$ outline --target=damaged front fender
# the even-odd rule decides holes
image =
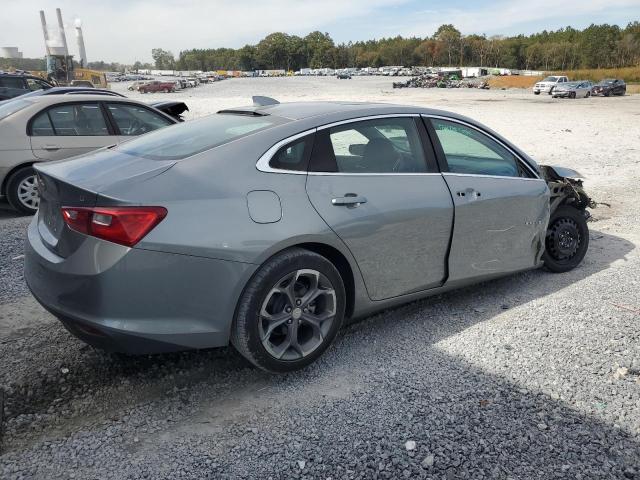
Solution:
[[[576,171],[568,168],[555,166],[540,165],[540,169],[544,178],[548,185],[550,192],[550,213],[552,214],[560,205],[568,205],[585,212],[587,216],[586,208],[595,208],[598,204],[592,199],[591,199],[584,189],[583,184],[584,177]]]

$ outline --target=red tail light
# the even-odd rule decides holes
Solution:
[[[65,223],[72,229],[81,233],[126,246],[131,247],[135,245],[167,215],[167,210],[163,207],[126,207],[94,207],[90,208],[80,207],[62,207],[62,213]]]

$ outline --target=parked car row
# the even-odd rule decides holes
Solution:
[[[594,85],[591,81],[585,80],[571,81],[565,76],[550,76],[535,84],[532,90],[534,94],[547,93],[554,98],[587,98],[593,95],[598,96],[626,95],[626,85],[623,79],[605,79]]]

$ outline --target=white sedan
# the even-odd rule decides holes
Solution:
[[[158,109],[127,98],[91,94],[77,95],[46,95],[13,99],[0,103],[0,197],[6,197],[12,207],[22,213],[33,214],[38,209],[39,199],[35,175],[32,165],[39,162],[63,159],[83,154],[99,148],[118,144],[133,136],[140,135],[179,122]]]
[[[586,98],[590,96],[593,85],[590,81],[576,81],[572,82],[569,82],[558,86],[553,90],[552,95],[553,98]]]

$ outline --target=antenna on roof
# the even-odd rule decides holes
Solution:
[[[252,96],[253,105],[256,106],[262,106],[275,105],[280,103],[280,102],[270,97],[262,96]]]

